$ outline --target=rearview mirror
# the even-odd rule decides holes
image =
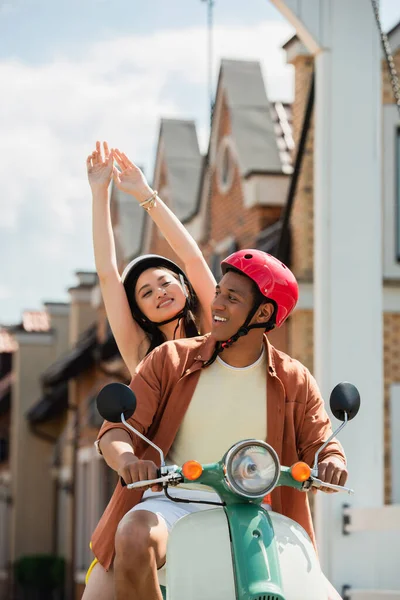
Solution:
[[[134,414],[136,407],[136,397],[132,390],[126,385],[117,382],[106,385],[99,393],[96,402],[98,411],[105,420],[116,423],[121,421],[121,413],[123,413],[125,420],[129,419]]]
[[[341,382],[332,390],[330,398],[330,407],[333,414],[338,420],[344,421],[346,412],[349,420],[353,419],[358,413],[360,406],[360,396],[359,392],[355,386],[348,382]]]

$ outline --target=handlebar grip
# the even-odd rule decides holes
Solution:
[[[126,487],[127,484],[126,483],[122,477],[120,477],[120,482],[122,487]],[[161,477],[161,468],[157,468],[157,478]]]

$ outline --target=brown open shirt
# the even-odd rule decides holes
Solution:
[[[129,422],[140,432],[146,435],[167,454],[174,440],[197,385],[203,364],[212,354],[216,341],[209,334],[199,337],[168,342],[158,347],[140,363],[130,385],[137,398],[137,410]],[[302,364],[274,348],[264,335],[264,341],[267,353],[267,442],[276,450],[282,465],[289,466],[301,459],[311,465],[316,451],[331,434],[331,426],[318,386],[308,370]],[[138,490],[129,490],[118,484],[110,501],[92,537],[92,549],[99,562],[108,570],[114,559],[114,539],[118,524],[124,515],[141,500],[143,492]],[[315,544],[314,534],[307,494],[287,487],[278,487],[272,493],[272,509],[297,521],[307,532]],[[158,453],[130,431],[136,455],[140,458],[160,463]],[[342,447],[336,440],[332,440],[320,455],[320,461],[333,454],[345,461]],[[98,440],[111,428],[121,428],[128,431],[122,424],[105,422],[100,430]],[[210,434],[212,434],[212,422],[210,422]],[[244,398],[244,403],[252,400]]]

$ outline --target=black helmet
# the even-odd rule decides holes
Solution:
[[[122,274],[121,279],[123,283],[133,317],[145,331],[151,332],[156,324],[157,326],[166,324],[180,318],[185,317],[188,311],[192,311],[196,309],[197,299],[194,291],[184,271],[174,262],[164,257],[154,254],[146,254],[138,257],[134,259],[127,265]],[[167,321],[160,323],[153,323],[142,313],[137,304],[135,296],[135,289],[136,283],[140,275],[146,270],[150,268],[156,268],[158,267],[167,269],[178,275],[183,288],[185,285],[188,291],[186,303],[184,309]]]

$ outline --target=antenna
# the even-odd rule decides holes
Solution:
[[[212,117],[213,107],[213,97],[212,78],[213,56],[213,9],[215,4],[215,0],[200,0],[207,3],[207,17],[208,39],[208,93],[209,97],[210,117],[210,122]]]

